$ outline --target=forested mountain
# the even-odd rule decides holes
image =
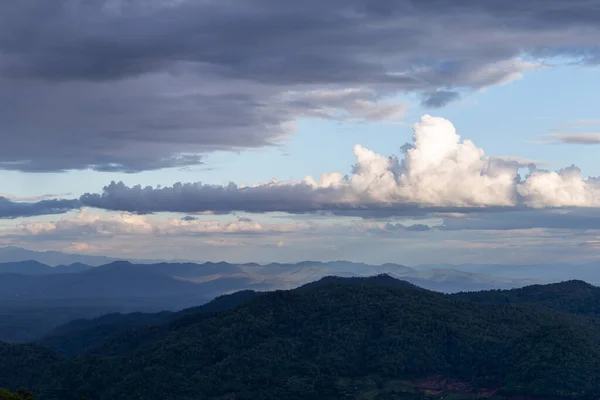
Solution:
[[[70,356],[79,354],[94,347],[110,337],[134,328],[165,323],[172,321],[185,321],[184,317],[189,316],[195,317],[198,315],[232,309],[253,299],[263,293],[251,291],[242,291],[227,295],[220,296],[204,305],[183,310],[178,312],[140,313],[131,313],[127,314],[115,313],[92,319],[81,319],[72,321],[55,329],[44,337],[38,343],[61,354]]]
[[[600,288],[579,280],[572,280],[564,282],[544,285],[535,285],[509,290],[501,290],[458,293],[453,296],[457,298],[485,303],[494,304],[537,304],[561,311],[583,315],[600,317]]]
[[[423,287],[444,292],[519,287],[532,282],[464,273],[452,270],[417,271],[399,264],[370,265],[343,261],[326,262],[308,261],[292,264],[274,263],[263,265],[253,263],[243,264],[233,264],[224,262],[135,264],[125,261],[117,261],[96,267],[79,263],[51,267],[35,261],[0,263],[0,341],[23,342],[39,339],[55,328],[74,319],[93,318],[110,313],[177,311],[190,307],[201,305],[217,296],[242,290],[257,290],[292,289],[328,275],[352,277],[371,276],[384,273],[413,282]]]
[[[33,394],[27,390],[23,388],[19,389],[15,392],[11,392],[5,389],[1,388],[0,389],[0,400],[34,400]]]
[[[529,299],[521,303],[496,301],[502,293],[512,296],[514,292],[483,292],[474,300],[465,295],[445,295],[382,276],[362,279],[329,278],[296,290],[242,295],[238,307],[219,311],[192,309],[157,325],[143,326],[121,332],[84,349],[74,358],[59,356],[39,345],[6,345],[0,348],[3,364],[0,373],[0,386],[13,390],[26,385],[42,400],[95,399],[338,399],[342,398],[369,399],[441,398],[450,394],[456,398],[525,396],[529,398],[593,399],[600,395],[600,321],[585,310],[568,310],[535,300],[546,298],[545,292],[550,290],[556,299],[586,296],[585,289],[573,295],[573,286],[580,287],[582,283],[572,282],[527,288]],[[230,302],[226,296],[219,301]]]

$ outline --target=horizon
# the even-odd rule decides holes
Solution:
[[[381,263],[370,263],[346,259],[331,259],[327,260],[307,259],[300,259],[296,261],[273,261],[263,262],[249,261],[235,262],[224,259],[202,260],[170,259],[118,258],[106,254],[70,253],[57,250],[44,250],[40,251],[23,247],[15,246],[0,246],[0,252],[4,249],[24,250],[30,252],[42,254],[47,253],[56,253],[62,256],[78,258],[105,258],[109,260],[104,264],[95,264],[90,266],[101,266],[113,263],[124,262],[134,264],[155,264],[159,263],[180,264],[188,263],[195,264],[212,264],[225,263],[235,265],[248,265],[255,264],[261,266],[267,266],[270,264],[284,264],[295,265],[305,263],[319,263],[323,264],[338,263],[342,263],[363,264],[371,266],[383,266],[387,264],[402,266],[410,268],[431,267],[442,267],[479,266],[500,266],[513,267],[538,265],[553,266],[581,266],[596,263],[600,263],[600,260],[596,260],[577,263],[553,262],[504,264],[495,262],[481,263],[435,263],[409,264],[398,261],[388,261]],[[7,263],[13,263],[33,261],[52,267],[59,266],[46,263],[35,258],[3,261],[1,253],[0,256],[0,264]],[[80,263],[85,264],[84,262],[76,261],[72,263]]]

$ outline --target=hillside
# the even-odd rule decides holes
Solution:
[[[251,300],[263,293],[250,291],[241,291],[228,295],[222,295],[203,305],[183,310],[178,312],[140,313],[123,314],[119,313],[108,314],[94,319],[79,319],[58,327],[41,339],[37,343],[63,355],[72,356],[91,350],[107,339],[126,331],[139,332],[135,328],[176,321],[180,324],[188,315],[195,319],[199,315],[232,309]]]
[[[237,282],[221,282],[217,280],[211,284],[197,284],[186,282],[158,272],[142,270],[139,266],[126,263],[116,263],[72,273],[49,273],[30,275],[11,273],[0,274],[0,341],[20,342],[38,339],[56,327],[71,320],[82,318],[94,318],[108,313],[141,311],[148,312],[157,312],[163,310],[179,310],[188,307],[202,304],[223,293],[223,287],[238,289],[244,284]],[[46,266],[47,269],[60,268]]]
[[[232,310],[211,313],[189,312],[162,325],[136,329],[113,336],[86,354],[73,359],[49,359],[37,364],[32,372],[11,358],[3,367],[21,374],[18,383],[0,374],[0,386],[13,390],[24,381],[43,400],[65,399],[86,396],[91,399],[254,399],[259,398],[314,399],[367,398],[371,399],[418,398],[425,389],[442,396],[449,393],[460,396],[480,395],[553,397],[585,399],[600,395],[597,383],[600,379],[600,323],[597,319],[553,310],[538,304],[513,305],[472,301],[428,291],[406,283],[390,281],[388,276],[363,280],[331,278],[299,290],[270,292],[253,298]],[[571,289],[568,283],[554,287],[555,296],[568,295]],[[43,376],[30,376],[39,369],[45,370]],[[30,347],[23,350],[38,353],[43,349]]]
[[[10,299],[19,298],[23,299],[48,298],[116,298],[137,297],[172,296],[197,292],[199,287],[191,283],[180,281],[161,273],[144,270],[131,264],[118,262],[76,273],[56,274],[37,276],[18,274],[3,274],[0,283],[0,299]]]
[[[534,285],[510,290],[478,291],[480,292],[458,293],[452,296],[455,298],[491,304],[536,304],[557,310],[576,314],[600,317],[600,288],[579,280],[570,280],[565,282],[543,285]]]
[[[308,261],[292,264],[274,263],[263,265],[253,263],[243,264],[234,264],[223,262],[134,264],[123,260],[96,267],[79,263],[52,267],[35,261],[0,263],[0,341],[23,342],[39,339],[53,329],[73,319],[94,318],[109,313],[176,311],[203,304],[216,296],[243,290],[259,291],[295,288],[329,275],[352,277],[356,278],[384,274],[412,282],[422,287],[443,292],[521,287],[529,282],[525,280],[514,280],[467,273],[451,270],[417,271],[399,264],[372,265],[342,261],[323,262]]]

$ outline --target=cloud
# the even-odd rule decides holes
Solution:
[[[579,132],[580,128],[591,127],[596,127],[600,126],[600,120],[596,119],[582,119],[568,123],[553,126],[549,129],[554,133],[544,135],[542,136],[548,139],[537,142],[541,144],[554,144],[558,143],[575,144],[582,144],[586,145],[595,144],[600,144],[600,133],[594,132]]]
[[[435,228],[446,231],[475,230],[524,230],[536,228],[553,229],[576,230],[582,231],[589,230],[596,230],[600,229],[600,213],[596,210],[592,212],[588,210],[583,211],[575,209],[565,209],[561,210],[520,210],[502,213],[474,213],[467,216],[457,217],[446,217],[441,225]]]
[[[424,94],[424,98],[421,104],[426,107],[433,108],[440,108],[457,99],[460,97],[460,93],[451,91],[439,90],[438,90]]]
[[[0,2],[0,168],[32,172],[84,169],[130,172],[199,165],[205,153],[274,146],[289,138],[296,120],[307,117],[350,120],[383,121],[400,117],[405,106],[392,100],[399,94],[414,93],[424,98],[423,105],[434,108],[483,88],[517,79],[525,72],[540,68],[542,61],[557,56],[587,63],[597,58],[598,12],[591,1],[573,0],[565,13],[563,0],[521,2],[493,0],[484,2],[469,0],[460,2],[371,0],[282,2],[267,0],[232,1],[79,0]]]
[[[247,218],[239,218],[235,221],[223,222],[213,220],[162,218],[148,218],[147,216],[124,213],[113,215],[104,215],[91,213],[85,208],[80,214],[74,217],[64,217],[54,222],[27,222],[17,225],[16,229],[7,233],[15,235],[27,235],[43,237],[76,238],[102,236],[133,235],[156,235],[171,236],[194,235],[237,234],[276,234],[294,232],[310,229],[310,224],[289,223],[285,224],[262,224]]]
[[[539,170],[533,171],[529,177],[518,187],[518,194],[524,198],[527,205],[535,208],[556,207],[596,207],[600,206],[600,180],[594,178],[582,179],[580,169],[573,166],[556,171],[549,171]]]
[[[413,231],[422,232],[431,230],[431,227],[427,225],[423,224],[413,224],[415,225],[411,225],[405,226],[405,230],[409,231]]]
[[[430,231],[435,228],[426,224],[410,224],[387,222],[369,222],[365,223],[361,223],[355,224],[355,229],[359,231],[365,231],[372,232],[380,234],[394,234],[398,232],[408,231],[409,232],[426,232]]]
[[[561,131],[568,130],[576,128],[594,126],[600,126],[600,119],[581,119],[576,121],[564,124],[556,125],[550,128],[551,131]]]
[[[79,200],[73,199],[62,199],[42,200],[35,202],[20,202],[11,200],[8,198],[0,196],[0,218],[12,218],[27,217],[51,214],[62,214],[80,207],[80,204]]]
[[[63,251],[70,253],[80,253],[97,252],[102,249],[97,246],[88,243],[82,242],[74,242],[69,245],[63,248]]]
[[[245,244],[239,242],[223,239],[210,239],[203,241],[203,243],[208,246],[215,247],[237,247]]]
[[[600,133],[571,133],[567,134],[555,134],[545,135],[545,136],[553,138],[560,142],[570,144],[583,144],[587,145],[592,144],[600,144]]]
[[[557,171],[540,170],[531,165],[529,173],[524,179],[519,174],[520,165],[517,161],[486,157],[483,150],[469,140],[461,140],[451,122],[446,119],[425,115],[414,126],[413,144],[405,147],[403,159],[380,155],[360,145],[354,147],[356,162],[349,177],[338,172],[324,174],[317,180],[309,176],[301,181],[276,181],[250,186],[244,186],[231,183],[225,186],[196,183],[178,183],[170,187],[157,188],[136,186],[130,187],[120,182],[107,185],[101,194],[84,194],[81,198],[82,203],[90,207],[125,211],[144,214],[163,211],[188,213],[199,212],[229,213],[234,211],[303,213],[318,212],[362,216],[379,213],[391,215],[415,215],[434,212],[473,212],[483,209],[490,211],[520,208],[583,207],[600,207],[600,179],[582,179],[580,170],[573,166]]]
[[[326,90],[314,90],[306,92],[289,92],[282,95],[282,104],[294,109],[298,116],[340,120],[373,121],[383,121],[400,119],[406,111],[406,105],[400,102],[382,98],[374,91],[366,88],[352,88],[350,89]]]
[[[537,167],[549,165],[549,163],[544,161],[512,156],[491,156],[490,159],[496,161],[500,162],[504,162],[508,164],[516,164],[520,168],[536,169]]]

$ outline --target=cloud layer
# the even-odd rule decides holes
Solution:
[[[485,1],[383,0],[282,1],[264,0],[233,1],[165,0],[27,0],[0,3],[0,168],[33,172],[91,168],[100,171],[139,171],[199,164],[206,152],[270,146],[288,138],[294,120],[307,117],[368,120],[399,118],[405,106],[392,100],[396,94],[411,92],[421,96],[425,107],[440,107],[472,91],[518,78],[522,73],[540,67],[540,61],[559,55],[585,64],[598,59],[599,11],[592,0]]]
[[[60,214],[65,213],[80,206],[79,200],[57,199],[47,200],[43,200],[35,202],[19,202],[13,201],[5,197],[0,196],[0,218],[12,218],[27,217],[51,214]]]
[[[486,157],[484,151],[468,140],[461,140],[451,122],[446,119],[425,115],[414,126],[414,141],[407,145],[403,160],[381,155],[359,145],[354,148],[356,163],[349,177],[339,173],[324,174],[318,180],[308,176],[302,181],[277,181],[251,186],[239,186],[233,183],[223,186],[188,183],[159,188],[135,186],[131,187],[114,182],[105,187],[102,194],[86,194],[81,197],[82,204],[103,209],[145,213],[168,211],[185,213],[202,212],[228,213],[233,211],[302,213],[325,211],[339,214],[367,216],[371,214],[384,213],[391,215],[416,215],[429,212],[500,210],[519,208],[600,207],[600,178],[582,179],[580,170],[573,166],[556,171],[540,170],[531,165],[528,175],[523,178],[519,175],[520,163],[515,159]]]
[[[127,235],[154,235],[161,236],[204,235],[237,234],[278,234],[303,231],[311,227],[307,224],[292,223],[272,224],[262,224],[247,218],[239,218],[234,221],[224,222],[212,220],[161,218],[149,218],[145,216],[125,213],[114,215],[102,215],[83,209],[81,213],[74,217],[64,217],[54,222],[27,222],[17,225],[16,229],[9,231],[10,235],[29,235],[41,237],[60,239],[80,239],[88,237]]]

